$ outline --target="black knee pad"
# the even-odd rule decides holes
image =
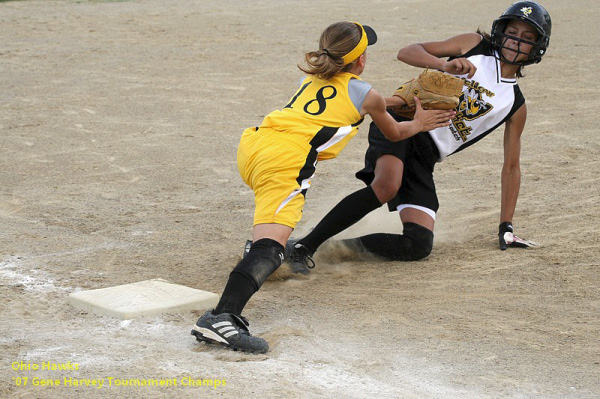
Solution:
[[[418,224],[409,222],[404,224],[403,235],[411,240],[412,244],[411,253],[412,260],[416,260],[425,258],[431,253],[433,245],[433,240],[434,236],[432,231]]]
[[[351,243],[353,246],[361,251],[366,251],[384,258],[395,261],[413,261],[425,258],[431,253],[433,242],[433,232],[422,226],[414,223],[404,223],[404,235],[381,233],[373,234],[350,240],[344,240],[344,243]]]
[[[253,243],[248,254],[238,264],[231,273],[237,273],[241,274],[250,280],[254,284],[256,291],[260,288],[266,279],[282,264],[284,257],[284,247],[275,240],[264,238]]]

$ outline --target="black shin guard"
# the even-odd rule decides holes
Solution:
[[[256,291],[258,291],[264,282],[282,263],[284,250],[283,246],[276,241],[266,238],[257,241],[253,243],[249,253],[238,263],[231,273],[226,286],[214,313],[231,313],[240,315],[247,302]]]
[[[369,213],[378,208],[382,205],[377,198],[371,186],[368,186],[347,196],[334,207],[317,225],[308,235],[298,241],[306,247],[310,252],[314,253],[323,242],[351,226],[360,220]]]
[[[433,232],[426,228],[418,224],[412,223],[405,223],[404,228],[403,235],[382,233],[369,235],[349,240],[348,245],[357,247],[374,254],[387,259],[397,261],[412,261],[422,259],[428,256],[431,252],[433,244]]]
[[[268,238],[263,238],[253,243],[249,252],[238,264],[231,273],[240,273],[254,283],[255,291],[258,291],[266,279],[281,265],[284,258],[284,247],[276,241]]]

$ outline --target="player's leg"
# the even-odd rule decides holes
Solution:
[[[253,232],[253,243],[248,254],[233,269],[220,301],[215,309],[215,313],[228,313],[241,314],[243,309],[253,294],[258,291],[264,282],[282,263],[284,256],[284,245],[287,241],[293,229],[285,225],[271,223],[255,225]]]
[[[375,177],[372,184],[345,197],[317,224],[311,232],[296,243],[305,246],[312,255],[323,242],[353,225],[369,213],[378,208],[384,203],[395,196],[401,184],[403,164],[401,160],[391,155],[384,155],[377,160],[375,171]]]
[[[370,185],[349,195],[340,201],[315,227],[310,233],[293,244],[290,256],[292,271],[296,273],[307,274],[310,268],[315,266],[312,257],[318,247],[330,238],[352,226],[368,214],[395,196],[402,182],[403,162],[393,155],[383,155],[376,160],[374,179]]]
[[[246,319],[241,316],[243,309],[252,296],[257,292],[266,280],[282,263],[284,256],[284,248],[283,244],[287,241],[292,231],[291,227],[278,224],[263,224],[255,226],[253,235],[254,242],[248,254],[235,266],[230,275],[219,302],[214,310],[206,312],[197,322],[194,326],[192,332],[199,340],[220,343],[235,350],[263,353],[268,350],[268,344],[264,339],[252,336],[248,329],[249,324]]]
[[[402,184],[402,180],[404,171],[404,164],[402,160],[393,155],[386,154],[379,157],[376,162],[374,177],[371,186],[376,196],[381,204],[384,204],[393,199],[397,194]]]
[[[343,244],[359,253],[366,252],[389,260],[398,261],[411,261],[423,259],[431,253],[434,235],[433,236],[434,220],[430,214],[422,210],[410,207],[405,207],[400,213],[403,225],[403,234],[378,233],[367,235],[352,239],[343,240]]]
[[[425,207],[413,205],[399,205],[398,208],[401,221],[405,225],[408,223],[417,224],[431,231],[434,231],[435,221],[436,212],[432,210]]]
[[[206,312],[197,322],[191,332],[200,340],[220,343],[232,349],[263,353],[268,350],[268,345],[264,339],[251,336],[248,330],[248,324],[241,314],[248,301],[260,288],[265,281],[281,264],[284,258],[284,247],[296,223],[300,220],[304,203],[304,192],[308,187],[298,181],[298,175],[306,174],[310,177],[314,173],[314,164],[304,159],[302,155],[286,153],[287,145],[276,141],[260,142],[252,147],[261,149],[261,157],[249,157],[246,150],[250,147],[246,142],[241,143],[238,153],[238,162],[242,176],[255,192],[255,206],[253,243],[248,253],[233,269],[218,304],[214,310]],[[248,160],[257,158],[253,164],[247,165]],[[307,163],[313,170],[305,170]],[[245,174],[247,170],[252,170],[252,175]],[[285,159],[282,154],[289,155]],[[290,162],[282,162],[283,158]]]
[[[402,184],[395,197],[387,202],[391,211],[399,211],[401,220],[403,224],[403,234],[390,234],[384,233],[372,234],[348,240],[342,240],[343,244],[358,252],[367,252],[390,260],[401,261],[409,261],[423,259],[431,253],[433,242],[433,232],[435,221],[435,216],[439,206],[433,178],[433,170],[437,157],[433,150],[432,144],[426,136],[420,135],[414,139],[414,146],[418,149],[405,158]]]

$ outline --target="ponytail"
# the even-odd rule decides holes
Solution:
[[[361,39],[362,31],[360,27],[352,22],[339,22],[331,25],[322,33],[319,44],[319,50],[306,53],[305,58],[306,67],[298,65],[298,68],[305,73],[310,75],[314,75],[321,79],[328,80],[337,74],[349,70],[356,61],[349,64],[344,65],[343,57],[355,48]]]
[[[305,68],[299,65],[298,68],[308,75],[315,75],[321,79],[328,80],[344,70],[345,66],[341,57],[334,59],[327,49],[321,49],[317,51],[312,51],[305,54],[305,63],[309,66]]]

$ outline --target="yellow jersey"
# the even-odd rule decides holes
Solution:
[[[353,101],[349,92],[349,84],[352,79],[360,80],[359,76],[343,71],[327,81],[310,75],[303,79],[298,90],[283,109],[274,111],[266,116],[259,128],[271,129],[281,133],[291,140],[302,143],[308,143],[317,153],[317,161],[335,158],[357,132],[358,126],[364,119]],[[361,103],[371,86],[367,84],[367,90],[362,94]]]

